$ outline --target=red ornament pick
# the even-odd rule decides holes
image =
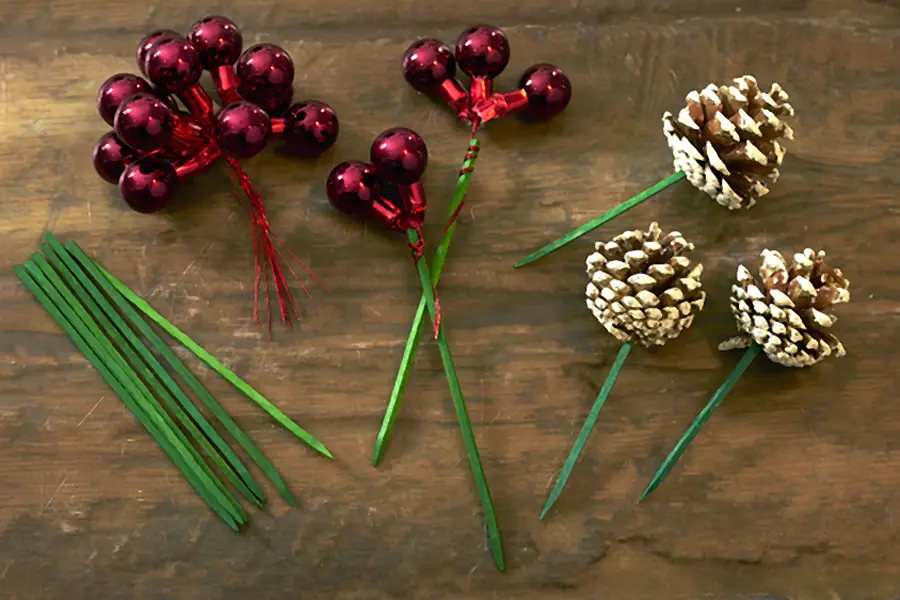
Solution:
[[[272,232],[260,195],[238,161],[260,153],[274,135],[280,135],[299,156],[314,157],[334,145],[339,129],[335,112],[322,102],[308,101],[290,107],[295,65],[285,50],[270,44],[259,44],[242,52],[242,32],[226,17],[210,16],[193,23],[187,38],[171,30],[157,30],[142,39],[135,54],[140,70],[153,84],[133,74],[117,74],[105,81],[98,93],[98,112],[116,131],[105,134],[94,147],[94,168],[104,180],[119,184],[120,192],[127,205],[137,211],[148,213],[165,209],[181,180],[207,170],[221,158],[229,165],[233,181],[246,198],[241,200],[251,215],[255,258],[254,316],[259,324],[259,288],[264,277],[267,306],[271,273],[283,322],[291,324],[290,312],[297,315],[285,270],[310,294],[284,257],[284,252],[321,283]],[[218,109],[210,96],[199,83],[203,70],[210,71],[222,109]],[[189,112],[179,109],[170,95],[176,96]],[[273,119],[271,115],[287,113],[284,119]],[[268,329],[271,337],[271,310],[268,315]]]

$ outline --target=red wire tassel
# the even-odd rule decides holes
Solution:
[[[423,258],[424,252],[424,237],[421,224],[416,222],[410,222],[409,227],[416,231],[418,238],[416,244],[410,244],[410,248],[412,252],[414,262],[418,267],[418,262]],[[433,294],[435,299],[435,313],[433,333],[434,339],[438,339],[441,319],[440,307],[437,289],[432,285]]]
[[[312,295],[281,252],[281,248],[292,258],[318,283],[328,292],[327,287],[272,231],[265,212],[261,196],[253,185],[237,159],[226,155],[226,159],[231,169],[232,183],[236,182],[246,197],[246,201],[236,194],[250,214],[250,222],[253,235],[255,276],[254,283],[254,318],[261,327],[259,312],[259,292],[261,280],[265,278],[265,294],[267,310],[267,322],[268,336],[272,338],[272,325],[270,299],[270,270],[271,279],[274,283],[281,316],[285,324],[291,326],[291,311],[297,319],[299,317],[284,269],[286,268],[307,295]]]

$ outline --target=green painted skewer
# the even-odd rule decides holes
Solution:
[[[289,504],[296,505],[296,501],[282,478],[273,465],[243,432],[228,414],[184,364],[132,307],[129,297],[121,292],[121,287],[127,289],[123,284],[115,285],[109,274],[93,261],[75,244],[71,242],[65,247],[88,272],[112,300],[122,311],[125,316],[147,340],[150,344],[197,395],[232,436],[245,450],[276,487]]]
[[[400,408],[401,400],[411,371],[427,309],[425,295],[420,300],[405,347],[392,392],[375,445],[372,464],[377,467],[383,456]],[[465,198],[480,148],[480,143],[477,139],[471,138],[466,157],[462,163],[453,198],[449,208],[448,218],[452,218]],[[432,279],[432,286],[437,286],[456,227],[455,220],[448,228],[437,246],[431,267]]]
[[[497,568],[501,571],[505,569],[504,562],[502,540],[491,495],[479,454],[472,425],[465,403],[448,342],[446,338],[444,325],[441,321],[437,342],[467,454],[484,511],[490,549]],[[436,305],[432,283],[433,279],[425,260],[419,260],[416,264],[428,310],[434,323],[436,309]],[[418,240],[418,234],[410,228],[407,233],[410,244],[415,244]]]
[[[641,496],[639,502],[645,499],[662,483],[704,425],[719,406],[738,380],[752,363],[762,349],[758,344],[753,343],[746,351],[730,375],[718,389],[708,403],[695,419],[691,425],[666,458]]]
[[[143,313],[182,345],[259,406],[281,425],[299,439],[321,454],[330,459],[334,458],[330,451],[325,447],[323,443],[307,432],[283,413],[272,403],[190,338],[100,265],[89,258],[75,242],[68,242],[65,247],[82,262],[87,261],[86,267],[95,269],[123,296],[136,308]]]
[[[147,412],[154,413],[161,417],[171,432],[184,447],[201,473],[218,491],[226,501],[228,509],[236,519],[246,521],[246,516],[239,504],[231,495],[167,412],[162,407],[135,371],[109,339],[107,334],[77,301],[65,284],[42,255],[34,252],[31,262],[25,264],[26,269],[32,268],[48,280],[53,289],[62,297],[77,320],[84,326],[102,351],[101,357],[106,356],[125,377],[124,383],[135,395]]]
[[[239,458],[221,437],[153,355],[134,333],[88,276],[52,235],[47,235],[49,244],[42,245],[41,250],[90,314],[97,321],[123,353],[134,368],[138,370],[157,396],[197,442],[218,468],[246,498],[261,509],[264,498],[262,492]]]
[[[677,171],[671,175],[635,196],[616,206],[602,215],[571,231],[560,238],[550,243],[515,263],[513,267],[518,268],[536,261],[545,256],[561,248],[569,243],[593,230],[634,207],[673,184],[685,178],[685,174],[681,171]]]
[[[103,378],[112,388],[184,475],[188,482],[207,503],[214,512],[234,530],[238,531],[238,524],[212,488],[198,476],[190,461],[178,444],[167,432],[158,415],[155,420],[152,415],[147,413],[132,392],[126,388],[124,382],[126,378],[107,357],[100,358],[104,351],[97,346],[94,338],[67,308],[64,300],[53,290],[51,285],[42,277],[47,287],[47,292],[23,266],[14,266],[14,272],[50,315],[58,324]],[[42,274],[37,269],[37,276]],[[62,313],[69,313],[69,318]]]
[[[561,494],[568,479],[582,451],[612,388],[628,355],[632,345],[626,342],[620,349],[596,400],[585,422],[541,513],[540,519],[544,519]]]
[[[207,483],[211,484],[220,495],[227,509],[235,519],[242,522],[246,521],[246,516],[239,504],[231,495],[170,416],[162,407],[138,375],[112,343],[105,332],[77,301],[65,284],[41,254],[34,253],[31,260],[25,266],[39,282],[48,284],[45,288],[52,294],[56,292],[62,300],[61,310],[70,312],[73,320],[86,329],[89,336],[88,342],[97,344],[101,351],[100,356],[110,361],[114,371],[122,374],[125,378],[123,382],[146,412],[156,415],[161,418],[172,435],[178,440],[192,460],[194,466]]]

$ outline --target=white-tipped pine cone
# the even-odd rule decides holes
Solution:
[[[795,254],[790,267],[778,251],[762,250],[762,262],[759,272],[761,286],[745,266],[739,265],[737,273],[738,284],[732,286],[731,307],[742,335],[719,344],[719,350],[747,347],[754,341],[760,345],[771,360],[786,367],[801,367],[810,366],[831,355],[841,357],[847,353],[837,337],[827,331],[837,319],[827,311],[834,305],[846,303],[850,300],[849,282],[838,269],[834,269],[825,264],[825,251],[816,252],[807,248],[801,253]]]
[[[778,140],[782,138],[793,140],[793,131],[781,118],[794,116],[794,109],[788,102],[789,97],[777,83],[773,83],[768,94],[761,92],[755,78],[749,74],[735,79],[730,86],[710,84],[703,90],[690,92],[686,97],[687,106],[675,117],[667,111],[663,116],[663,130],[674,156],[674,169],[684,173],[693,185],[729,209],[748,208],[769,191],[768,185],[777,180],[785,151]]]
[[[705,296],[700,279],[702,272],[702,264],[693,262],[685,255],[694,249],[694,245],[687,242],[678,231],[664,234],[655,221],[646,232],[638,230],[625,232],[607,243],[597,242],[593,253],[587,259],[587,273],[590,279],[586,290],[587,306],[606,330],[622,342],[638,343],[645,346],[662,345],[690,326],[695,316],[704,306]]]

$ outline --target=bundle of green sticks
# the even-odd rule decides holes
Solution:
[[[15,273],[166,453],[196,491],[217,515],[236,532],[248,519],[239,501],[239,494],[260,509],[267,500],[245,465],[199,409],[186,390],[192,391],[220,425],[244,450],[291,505],[297,504],[287,485],[271,463],[156,332],[151,323],[155,324],[233,385],[290,432],[319,453],[333,460],[332,454],[322,443],[304,430],[264,397],[168,321],[148,304],[94,261],[74,241],[63,246],[52,234],[47,234],[46,241],[27,263],[14,267]]]

